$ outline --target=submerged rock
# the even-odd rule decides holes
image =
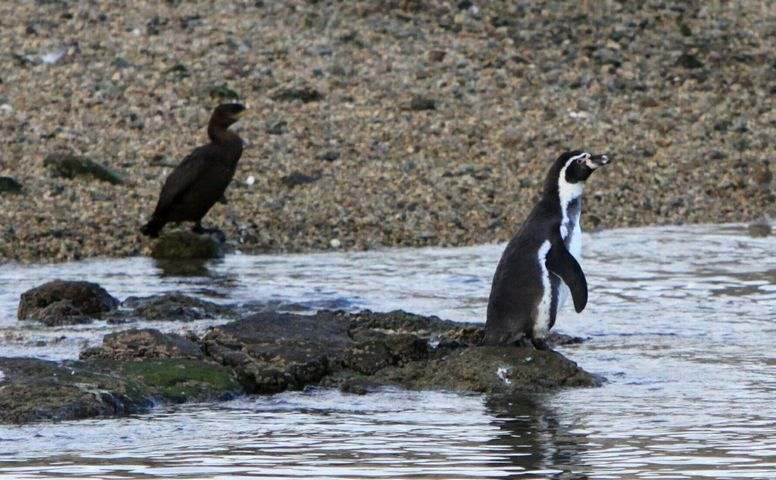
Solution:
[[[131,398],[129,392],[132,390],[125,381],[112,376],[89,370],[73,368],[53,362],[30,358],[0,358],[0,369],[4,374],[5,379],[0,385],[0,423],[24,423],[47,420],[60,421],[111,415],[125,415],[141,410],[142,406],[139,398]]]
[[[755,238],[766,237],[772,234],[772,228],[767,220],[761,220],[751,223],[748,227],[748,232],[751,237]]]
[[[19,320],[33,319],[55,324],[73,323],[57,320],[57,318],[91,316],[100,316],[115,309],[120,302],[97,284],[83,281],[74,281],[54,280],[24,292],[21,296],[17,314]],[[80,320],[75,323],[85,323]]]
[[[229,307],[178,293],[167,293],[145,297],[128,297],[121,305],[135,310],[132,315],[146,320],[179,321],[191,321],[206,318],[213,318],[233,315],[233,310]]]
[[[202,359],[204,355],[200,345],[182,336],[172,333],[163,333],[155,329],[130,329],[130,330],[109,334],[104,337],[102,346],[88,349],[83,351],[80,356],[81,359],[96,358],[115,360],[129,360],[177,358]]]
[[[0,423],[26,423],[40,421],[61,421],[106,416],[119,416],[148,411],[158,400],[174,402],[215,400],[231,398],[240,391],[240,386],[234,379],[230,370],[212,363],[189,359],[164,359],[119,363],[97,359],[59,363],[29,358],[0,358],[0,369],[3,373],[3,379],[0,383]]]
[[[68,153],[54,153],[47,156],[44,160],[44,166],[51,172],[52,176],[71,179],[81,176],[91,177],[95,179],[107,182],[115,185],[123,183],[123,179],[119,174],[108,168],[88,158]]]
[[[173,260],[202,259],[220,258],[224,256],[225,252],[225,239],[222,233],[219,235],[218,233],[198,234],[186,231],[175,231],[162,235],[155,243],[150,254],[154,259]]]

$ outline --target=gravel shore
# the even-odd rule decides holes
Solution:
[[[17,180],[23,191],[0,192],[0,261],[31,261],[148,254],[152,243],[136,231],[152,211],[165,176],[194,147],[207,141],[204,128],[211,109],[223,99],[240,98],[253,112],[235,127],[248,144],[224,205],[217,203],[203,223],[223,230],[235,248],[245,253],[378,248],[382,246],[462,245],[507,240],[532,206],[549,162],[565,149],[580,148],[613,156],[615,164],[595,174],[588,183],[584,220],[587,229],[650,224],[745,221],[776,214],[774,187],[776,120],[776,6],[770,1],[694,2],[578,2],[300,1],[134,1],[129,9],[124,1],[9,1],[0,3],[0,174]],[[121,184],[82,176],[58,177],[44,159],[62,151],[84,156],[119,173]]]

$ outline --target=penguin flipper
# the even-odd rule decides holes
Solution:
[[[588,297],[588,292],[586,278],[578,262],[570,253],[561,239],[559,234],[551,247],[546,259],[546,265],[548,270],[560,277],[570,290],[576,312],[579,313],[585,308]]]

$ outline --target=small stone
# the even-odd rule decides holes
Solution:
[[[208,91],[209,96],[215,99],[236,100],[240,98],[240,95],[235,91],[230,88],[225,84],[220,85],[211,87]]]
[[[90,177],[116,185],[125,182],[119,174],[108,168],[88,158],[69,153],[53,153],[44,158],[44,166],[48,168],[52,176],[56,177],[72,179],[79,177]]]
[[[320,158],[325,161],[330,162],[336,161],[340,158],[340,154],[338,151],[332,150],[328,150],[330,151],[325,152]]]
[[[683,53],[677,60],[676,63],[677,65],[686,69],[699,69],[704,67],[703,62],[695,55],[687,53]]]
[[[281,177],[281,183],[287,187],[292,188],[301,185],[311,183],[317,181],[319,177],[305,174],[298,171],[291,172],[291,174]]]
[[[417,111],[432,110],[436,110],[436,104],[435,100],[427,97],[417,96],[412,98],[409,105],[409,110]]]
[[[15,194],[17,195],[22,193],[22,185],[12,177],[8,177],[2,176],[0,179],[0,195],[7,194]]]
[[[430,61],[435,62],[442,62],[445,58],[447,54],[447,52],[443,50],[432,50],[428,52],[428,57]]]
[[[341,247],[341,243],[340,240],[335,238],[335,239],[330,240],[330,243],[329,241],[331,247],[336,249]]]
[[[266,124],[265,131],[267,134],[274,135],[280,135],[286,133],[287,129],[287,122],[284,120],[268,120]]]
[[[304,104],[321,100],[324,96],[319,91],[311,87],[305,86],[295,88],[283,88],[276,92],[272,96],[273,99],[279,101],[284,101],[301,100]]]
[[[119,70],[128,68],[132,66],[132,64],[122,57],[117,57],[112,63],[116,68],[121,69]]]

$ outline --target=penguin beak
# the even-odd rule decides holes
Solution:
[[[599,155],[592,155],[588,161],[589,166],[594,169],[612,163],[608,156],[604,154]]]

